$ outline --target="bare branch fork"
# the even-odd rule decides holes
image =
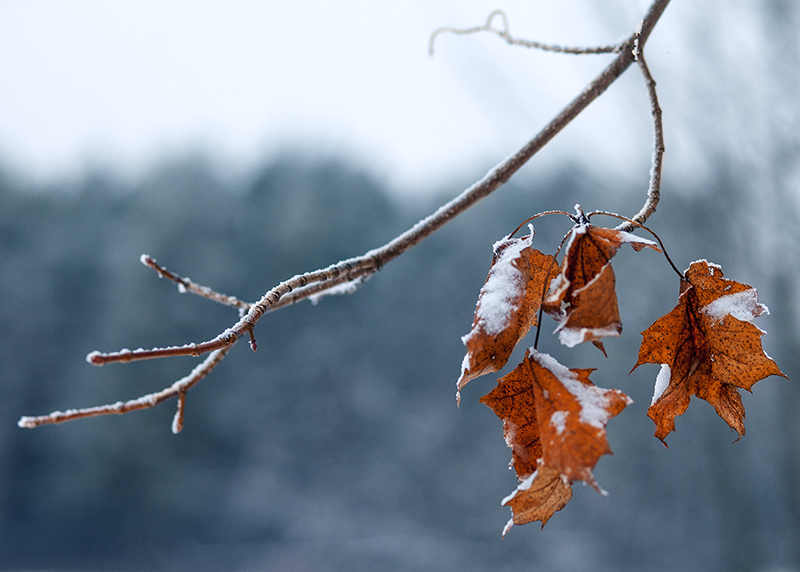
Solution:
[[[111,353],[91,352],[86,359],[93,365],[166,357],[209,354],[192,372],[165,389],[130,401],[83,409],[74,409],[36,417],[22,417],[17,424],[21,427],[30,428],[80,418],[124,412],[152,407],[172,397],[178,397],[178,408],[172,428],[177,434],[182,426],[186,392],[213,370],[237,341],[247,334],[255,351],[256,345],[253,333],[256,323],[264,314],[306,299],[331,294],[351,292],[387,263],[408,250],[499,188],[582,111],[597,98],[636,61],[643,73],[650,97],[655,132],[653,159],[647,196],[644,207],[631,219],[641,224],[654,212],[659,198],[662,156],[664,150],[660,111],[654,83],[643,57],[643,48],[649,36],[670,0],[654,0],[644,18],[630,38],[618,45],[595,48],[567,48],[515,39],[509,34],[506,16],[499,10],[491,14],[485,26],[464,30],[445,28],[435,31],[431,39],[431,47],[436,36],[442,32],[467,33],[486,31],[494,33],[514,45],[574,54],[616,53],[614,60],[576,97],[527,144],[493,168],[482,178],[432,214],[386,244],[363,255],[338,262],[325,268],[294,276],[274,287],[255,303],[248,303],[220,293],[170,272],[147,255],[141,257],[141,262],[177,284],[180,289],[240,309],[240,319],[232,326],[208,341],[164,348],[125,350]],[[500,31],[492,27],[492,20],[501,17],[505,27]]]

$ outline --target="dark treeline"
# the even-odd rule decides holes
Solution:
[[[276,161],[246,182],[222,183],[200,160],[163,166],[129,189],[111,177],[95,176],[61,189],[31,190],[0,176],[0,346],[2,350],[0,425],[0,569],[121,570],[676,570],[800,570],[800,395],[794,382],[768,377],[745,396],[748,434],[739,442],[707,403],[694,400],[663,448],[646,413],[658,367],[641,367],[629,377],[643,330],[677,303],[678,280],[660,255],[626,249],[614,260],[625,334],[607,342],[609,360],[591,347],[565,351],[548,334],[554,326],[547,321],[539,347],[571,367],[597,367],[593,381],[631,394],[636,403],[608,425],[613,457],[603,457],[595,473],[609,498],[577,485],[574,499],[546,525],[514,527],[503,541],[499,534],[511,512],[499,503],[516,486],[498,418],[477,400],[494,386],[489,375],[466,386],[460,410],[455,407],[455,386],[477,295],[491,260],[491,245],[534,211],[583,206],[632,214],[640,204],[576,169],[510,185],[375,275],[357,294],[298,305],[267,316],[257,326],[258,353],[240,343],[213,374],[189,393],[184,432],[170,433],[174,406],[29,430],[16,428],[18,417],[130,399],[160,389],[186,374],[197,361],[190,358],[92,368],[83,359],[88,351],[168,345],[211,338],[237,318],[235,311],[184,294],[138,262],[144,252],[177,272],[232,295],[253,301],[284,278],[352,256],[384,243],[437,206],[434,200],[401,205],[370,176],[337,162]],[[651,221],[680,268],[701,257],[721,264],[727,276],[756,286],[773,313],[755,323],[769,332],[763,345],[791,379],[799,379],[795,269],[787,266],[764,271],[741,231],[748,201],[728,201],[724,218],[715,204],[731,185],[721,177],[717,189],[669,195]],[[565,217],[537,219],[537,247],[552,252],[571,223]]]

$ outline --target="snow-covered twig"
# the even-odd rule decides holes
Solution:
[[[217,292],[208,287],[197,284],[187,277],[182,277],[170,271],[156,262],[156,260],[146,254],[142,254],[140,260],[144,265],[154,269],[158,273],[159,277],[166,278],[176,283],[181,292],[189,292],[202,297],[212,300],[221,304],[237,308],[243,313],[250,309],[251,304],[243,301],[235,297]]]
[[[645,203],[639,212],[632,217],[633,221],[642,224],[655,212],[660,196],[662,165],[665,149],[663,133],[662,111],[659,104],[655,81],[651,74],[644,57],[643,46],[643,41],[636,40],[634,47],[634,55],[646,84],[651,105],[651,113],[653,120],[653,150],[649,184]],[[632,224],[626,223],[619,226],[619,230],[630,231],[636,228]]]
[[[161,391],[143,396],[133,400],[100,406],[81,409],[72,409],[61,412],[57,411],[47,415],[35,417],[22,417],[18,422],[18,426],[24,428],[34,428],[42,425],[59,423],[75,419],[112,414],[121,414],[140,409],[151,408],[175,396],[179,396],[179,406],[176,420],[173,424],[173,432],[178,433],[182,426],[185,395],[187,391],[206,376],[215,368],[228,352],[232,346],[227,346],[210,353],[205,360],[193,369],[191,373]]]

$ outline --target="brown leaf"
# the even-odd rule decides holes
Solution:
[[[541,521],[543,527],[552,515],[557,511],[562,509],[572,497],[572,484],[564,479],[557,470],[541,465],[536,472],[521,482],[515,490],[501,502],[503,506],[509,506],[512,511],[512,517],[504,528],[503,537],[513,525],[521,525],[536,521]]]
[[[588,379],[591,370],[566,368],[548,355],[529,350],[521,364],[498,382],[497,387],[480,400],[488,406],[504,421],[504,437],[512,452],[512,465],[523,484],[503,502],[512,506],[513,523],[520,524],[540,519],[544,524],[554,511],[561,509],[571,497],[571,481],[583,480],[600,491],[591,472],[600,456],[611,452],[606,439],[605,426],[609,418],[618,413],[632,401],[618,390],[608,390],[596,387]]]
[[[499,380],[495,389],[481,398],[480,402],[490,407],[503,422],[503,432],[508,447],[512,449],[512,459],[510,466],[514,468],[519,480],[527,478],[537,470],[542,453],[532,376],[529,367],[524,362],[511,372]]]
[[[542,458],[545,465],[556,470],[570,481],[582,480],[600,491],[593,477],[592,470],[602,455],[612,453],[606,438],[605,427],[609,419],[623,410],[632,400],[619,390],[598,388],[589,379],[590,369],[568,369],[548,355],[533,352],[526,360],[533,379],[542,450]]]
[[[766,307],[758,302],[756,290],[748,285],[725,279],[719,266],[697,260],[686,272],[677,306],[642,333],[643,339],[635,369],[645,363],[662,364],[648,415],[656,424],[655,436],[663,441],[670,432],[675,430],[675,417],[685,412],[693,395],[706,400],[740,437],[745,434],[744,422],[745,412],[737,387],[749,390],[758,381],[770,375],[785,376],[763,350],[760,339],[764,332],[750,323],[752,319],[768,311]]]
[[[557,263],[553,256],[544,254],[532,248],[533,230],[526,238],[505,238],[494,245],[494,258],[486,282],[480,292],[471,332],[461,339],[468,350],[462,364],[462,372],[457,382],[458,393],[471,380],[482,375],[500,370],[507,362],[516,345],[537,322],[537,315],[545,288],[557,271]]]
[[[630,243],[636,251],[646,247],[661,252],[655,243],[623,231],[596,227],[584,220],[573,228],[561,265],[560,274],[553,282],[542,308],[560,322],[556,330],[562,344],[571,347],[587,341],[594,342],[603,337],[619,335],[622,328],[615,289],[615,279],[610,261],[623,243]]]

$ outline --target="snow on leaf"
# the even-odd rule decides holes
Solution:
[[[668,386],[671,375],[671,371],[669,365],[665,364],[662,364],[656,379],[653,396],[651,401],[651,405],[655,404],[657,400],[661,397]]]
[[[505,526],[502,533],[503,537],[509,531],[512,525],[521,525],[536,521],[541,521],[543,527],[553,514],[564,507],[572,497],[571,483],[565,480],[556,470],[542,465],[538,470],[521,482],[515,490],[502,501],[502,506],[509,506],[512,511],[512,517]]]
[[[660,252],[658,246],[653,242],[623,231],[597,227],[582,221],[572,229],[562,262],[559,276],[553,283],[543,305],[544,310],[560,322],[556,330],[562,344],[571,347],[587,341],[596,342],[603,337],[618,336],[622,328],[615,289],[615,278],[610,262],[622,244],[629,243],[637,251],[647,247]]]
[[[685,412],[693,395],[706,400],[740,437],[745,434],[744,421],[745,411],[737,388],[749,390],[756,382],[770,375],[786,377],[763,350],[760,337],[765,333],[748,321],[767,311],[766,306],[758,303],[756,290],[750,286],[724,278],[720,267],[703,260],[692,263],[685,274],[686,280],[682,282],[678,305],[668,314],[659,319],[644,332],[637,362],[633,369],[645,363],[663,364],[658,377],[653,402],[647,413],[656,424],[655,436],[663,441],[670,432],[675,430],[675,417]],[[670,381],[664,388],[666,375]]]
[[[753,287],[752,288],[739,292],[722,296],[713,301],[702,308],[703,310],[710,318],[719,322],[723,320],[726,315],[730,315],[739,320],[744,321],[749,321],[761,315],[770,313],[768,309],[765,305],[758,302],[757,296],[757,292]]]
[[[623,410],[632,400],[617,389],[604,389],[596,386],[588,379],[592,369],[568,369],[549,355],[531,351],[525,360],[533,378],[537,416],[540,420],[540,432],[543,464],[556,470],[570,481],[583,480],[600,491],[591,472],[601,455],[612,453],[606,438],[605,427],[609,419]],[[556,423],[551,421],[555,415]]]
[[[545,522],[555,510],[560,510],[571,496],[571,481],[583,480],[601,492],[591,472],[601,455],[611,452],[606,439],[605,427],[609,419],[624,409],[632,401],[620,391],[603,389],[592,384],[588,377],[592,370],[567,368],[548,355],[530,349],[520,365],[500,380],[493,391],[481,398],[503,421],[505,439],[512,452],[511,464],[522,484],[503,503],[512,505],[513,523],[520,524],[534,520]]]
[[[557,264],[553,256],[546,255],[532,248],[533,229],[531,234],[523,238],[506,238],[494,244],[494,258],[486,281],[480,292],[471,331],[461,339],[467,348],[457,386],[459,392],[471,380],[482,375],[500,370],[507,362],[516,345],[537,322],[537,314],[545,288],[557,271]]]

